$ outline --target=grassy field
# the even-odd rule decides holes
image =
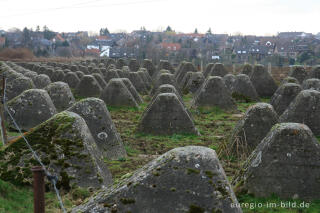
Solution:
[[[137,127],[142,114],[151,99],[144,96],[145,103],[141,105],[138,109],[134,108],[108,107],[112,118],[123,141],[128,155],[127,157],[111,161],[106,159],[105,161],[113,176],[115,183],[126,177],[135,170],[141,167],[148,162],[171,149],[182,146],[192,145],[205,146],[216,150],[223,165],[229,180],[239,168],[243,160],[220,151],[226,146],[229,137],[234,127],[248,107],[255,103],[238,103],[238,112],[225,112],[219,108],[203,109],[190,109],[191,101],[192,97],[189,95],[184,97],[185,104],[190,110],[193,116],[195,124],[201,134],[200,136],[188,135],[158,136],[142,134],[137,131]],[[19,188],[8,183],[0,181],[0,213],[4,208],[6,212],[32,212],[32,190],[29,188]],[[320,212],[320,201],[315,201],[310,204],[308,208],[283,208],[280,206],[273,208],[268,208],[267,206],[259,207],[260,203],[264,205],[275,203],[280,205],[281,203],[296,202],[298,205],[304,201],[284,201],[274,196],[266,199],[255,198],[249,195],[242,195],[238,197],[240,203],[247,204],[248,202],[248,206],[242,206],[244,212],[307,212]],[[87,197],[91,195],[87,190],[74,189],[70,192],[63,195],[64,203],[69,210],[73,206],[81,203]],[[47,212],[60,212],[58,202],[54,194],[50,192],[46,194],[46,198]],[[14,137],[17,133],[8,133]],[[263,99],[264,102],[268,102],[268,99]]]

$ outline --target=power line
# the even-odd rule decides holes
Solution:
[[[81,2],[79,3],[78,1],[78,3],[66,6],[52,8],[48,8],[42,9],[37,10],[24,13],[12,14],[13,15],[1,16],[2,17],[6,17],[21,16],[33,14],[46,12],[51,11],[64,9],[68,9],[74,7],[83,5],[93,3],[104,1],[105,0],[93,0],[91,1]]]
[[[149,0],[141,1],[129,2],[117,3],[101,5],[88,5],[86,4],[90,4],[103,1],[105,0],[95,0],[93,1],[89,1],[75,4],[67,6],[52,8],[43,9],[32,12],[23,13],[17,14],[8,15],[4,16],[0,16],[2,18],[14,17],[19,16],[32,15],[47,12],[59,10],[70,9],[92,8],[99,7],[107,7],[122,6],[139,4],[150,3],[165,1],[169,1],[167,0]]]
[[[89,8],[100,7],[104,7],[109,6],[109,7],[116,6],[120,6],[133,5],[138,4],[149,3],[153,3],[158,2],[169,1],[167,0],[145,0],[147,1],[142,1],[130,2],[118,3],[103,5],[90,5]],[[82,6],[78,6],[80,7],[75,7],[75,9],[80,8],[87,8],[89,7]]]

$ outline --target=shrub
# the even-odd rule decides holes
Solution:
[[[34,58],[34,56],[32,52],[29,49],[25,48],[19,48],[15,49],[11,48],[6,48],[0,51],[0,58],[5,60],[18,59],[30,59]]]

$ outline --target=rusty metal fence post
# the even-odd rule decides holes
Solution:
[[[37,166],[32,168],[33,175],[33,179],[34,197],[34,213],[44,213],[45,211],[45,193],[44,174],[44,170],[41,166]]]
[[[2,79],[2,87],[1,96],[2,100],[0,100],[0,114],[1,120],[0,118],[1,122],[1,135],[2,137],[3,145],[7,144],[7,134],[5,126],[5,124],[4,119],[5,121],[4,114],[4,107],[3,107],[5,95],[4,91],[5,89],[5,77],[3,74]]]

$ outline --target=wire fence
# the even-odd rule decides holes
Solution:
[[[40,164],[44,171],[47,178],[51,183],[52,184],[59,202],[60,207],[63,212],[64,213],[66,213],[66,210],[63,204],[62,197],[61,199],[60,193],[57,187],[56,186],[58,179],[57,175],[53,174],[52,174],[47,170],[45,166],[42,162],[41,159],[37,153],[32,147],[27,139],[24,135],[21,129],[15,120],[7,106],[6,101],[6,78],[4,78],[3,99],[3,103],[4,109],[7,113],[12,121],[12,122],[15,127],[19,132],[21,136],[25,142],[29,149],[32,153],[37,162]]]

